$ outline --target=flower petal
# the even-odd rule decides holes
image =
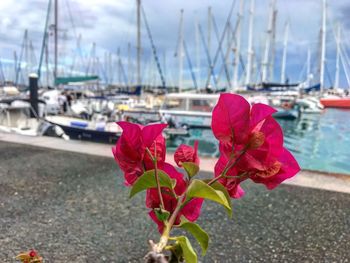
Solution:
[[[300,171],[300,169],[299,165],[293,156],[288,150],[284,148],[283,151],[282,155],[280,156],[278,160],[282,165],[280,171],[275,175],[270,177],[266,177],[266,178],[254,176],[252,179],[254,182],[259,183],[265,184],[266,187],[270,190],[274,189],[276,187],[285,180],[294,176]]]
[[[167,125],[168,124],[150,124],[152,125],[148,125],[142,128],[142,139],[144,147],[150,147],[156,139],[162,132]]]
[[[150,218],[157,224],[159,233],[162,234],[164,229],[164,223],[158,219],[154,211],[152,209],[149,213]]]
[[[218,140],[227,142],[234,141],[234,143],[243,143],[244,139],[247,135],[247,131],[249,127],[250,109],[250,105],[246,99],[239,95],[226,93],[221,94],[218,102],[216,106],[214,107],[212,115],[212,129],[215,136]]]
[[[250,123],[250,127],[251,131],[256,125],[269,116],[270,116],[277,111],[277,110],[265,104],[259,103],[252,105],[251,112]]]
[[[176,180],[176,184],[175,189],[174,189],[177,195],[181,195],[186,189],[186,183],[184,179],[183,178],[183,174],[177,171],[172,165],[168,163],[164,163],[163,168],[162,168],[164,172],[166,172],[171,178]]]
[[[197,220],[200,214],[201,209],[204,199],[200,198],[195,198],[193,199],[185,205],[181,211],[181,214],[185,216],[189,221],[193,222]]]
[[[117,123],[123,130],[122,136],[128,143],[128,144],[134,147],[140,147],[141,133],[142,126],[141,125],[128,122],[124,121],[117,122]]]

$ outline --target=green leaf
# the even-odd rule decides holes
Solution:
[[[215,189],[204,182],[200,180],[194,179],[187,189],[187,201],[191,198],[195,198],[196,197],[208,199],[218,203],[224,206],[226,211],[231,218],[232,215],[232,210],[231,205],[228,201],[223,191],[219,190],[215,190]]]
[[[224,194],[226,198],[228,204],[230,205],[231,209],[232,210],[231,199],[231,198],[225,186],[224,187],[221,183],[217,182],[215,182],[210,185],[210,186],[216,190],[222,191]],[[208,179],[206,180],[202,180],[206,183],[207,183],[212,179]],[[231,218],[232,216],[232,212],[231,210],[231,212],[227,211],[230,216]],[[225,208],[226,210],[226,207]]]
[[[155,171],[154,169],[152,170],[146,171],[143,175],[139,177],[132,187],[130,193],[130,198],[134,196],[136,194],[147,189],[152,188],[156,188],[157,186],[156,180],[155,177]],[[176,181],[172,179],[163,171],[158,169],[157,171],[158,173],[159,183],[161,187],[166,187],[170,189],[175,187]]]
[[[170,263],[178,263],[183,261],[183,251],[179,243],[178,242],[174,244],[166,247],[165,249],[170,250],[171,252],[171,258],[169,262]]]
[[[185,162],[181,163],[181,164],[187,173],[189,177],[190,178],[191,178],[196,175],[199,171],[199,166],[196,164],[192,162]]]
[[[158,219],[159,220],[163,222],[167,220],[169,218],[170,214],[171,213],[163,209],[154,209],[154,211]]]
[[[200,245],[202,249],[202,255],[204,256],[206,253],[209,243],[209,236],[198,224],[188,221],[185,217],[181,217],[181,222],[179,226],[192,234],[196,239]]]
[[[190,242],[187,237],[183,236],[179,236],[172,239],[174,239],[179,243],[182,249],[184,258],[186,263],[197,263],[197,256]]]

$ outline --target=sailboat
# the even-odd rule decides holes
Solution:
[[[341,54],[341,50],[340,43],[341,33],[339,23],[337,27],[336,42],[336,67],[335,80],[334,87],[336,88],[328,92],[324,97],[320,99],[320,101],[324,107],[331,108],[345,108],[350,109],[350,95],[348,90],[346,91],[339,89],[339,69],[340,59],[342,59]],[[345,68],[344,68],[346,75],[347,77],[348,75]]]
[[[346,108],[350,109],[350,96],[342,97],[338,95],[327,95],[327,96],[320,99],[321,104],[325,107],[328,108]]]

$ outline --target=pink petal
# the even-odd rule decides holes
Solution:
[[[125,173],[124,176],[125,180],[124,184],[127,186],[132,186],[138,178],[142,173],[141,174],[136,171],[129,173]]]
[[[158,219],[154,211],[153,210],[149,212],[149,215],[152,220],[157,224],[159,233],[162,234],[164,229],[164,223],[162,221],[158,220]]]
[[[187,204],[184,207],[181,211],[181,212],[189,221],[193,222],[197,220],[200,214],[200,212],[204,199],[198,198],[194,198]]]
[[[215,177],[217,177],[221,175],[221,174],[224,170],[227,164],[228,160],[224,155],[221,155],[217,161],[214,168],[214,173]]]
[[[231,198],[238,199],[244,196],[245,192],[244,191],[240,186],[241,185],[237,184],[233,187],[232,187],[229,189],[228,190],[229,193]]]
[[[284,149],[284,151],[281,156],[279,160],[282,164],[282,167],[279,173],[270,180],[270,181],[266,182],[266,186],[269,190],[274,188],[287,179],[293,177],[300,171],[300,167],[298,163],[295,159],[293,155],[286,149]]]
[[[259,132],[263,132],[265,136],[265,142],[261,148],[259,149],[264,149],[266,146],[266,149],[269,153],[270,156],[279,156],[283,151],[283,133],[282,129],[276,120],[272,117],[267,117],[262,125]]]
[[[249,127],[250,109],[250,104],[242,96],[234,94],[222,93],[216,106],[214,107],[212,115],[212,129],[215,136],[218,140],[227,142],[232,141],[236,143],[243,143],[244,139],[247,135],[247,131]]]
[[[162,167],[162,166],[165,161],[166,153],[166,149],[165,138],[161,135],[159,135],[153,143],[150,148],[149,148],[152,155],[157,157],[157,164],[159,168]],[[144,158],[143,160],[145,164],[146,170],[150,170],[155,168],[154,167],[153,161],[147,152],[144,154]]]
[[[288,150],[284,148],[283,151],[282,155],[279,157],[278,161],[282,163],[282,166],[279,172],[275,175],[271,177],[264,178],[258,177],[252,177],[252,180],[257,183],[261,183],[265,185],[270,191],[276,187],[285,180],[294,176],[300,171],[300,169],[299,165],[293,156]]]
[[[183,174],[177,171],[172,165],[168,163],[164,163],[162,170],[167,173],[170,177],[171,178],[176,180],[176,182],[175,191],[177,195],[181,195],[186,189],[186,183],[184,179],[183,178]]]
[[[238,185],[236,191],[236,193],[232,196],[231,194],[231,198],[232,197],[236,199],[243,197],[245,193],[243,189]]]
[[[123,121],[118,122],[117,123],[123,130],[123,131],[122,135],[129,144],[135,147],[140,147],[141,131],[142,126],[137,124],[132,123]]]
[[[167,125],[168,124],[152,124],[144,127],[143,126],[142,133],[142,140],[145,148],[146,147],[150,147],[156,139],[162,132]]]
[[[266,167],[265,166],[263,161],[265,160],[265,156],[264,158],[260,158],[257,156],[256,155],[254,156],[249,153],[253,152],[254,151],[247,151],[240,159],[237,164],[237,166],[240,170],[245,171],[258,170],[260,171],[265,170]],[[255,151],[255,153],[261,153],[261,151]]]
[[[149,208],[158,208],[160,203],[160,202],[157,189],[147,189],[146,194],[146,207]]]
[[[260,122],[277,111],[273,108],[267,105],[261,103],[257,103],[252,106],[251,111],[250,124],[250,128],[251,130]]]

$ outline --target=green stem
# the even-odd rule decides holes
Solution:
[[[146,150],[150,157],[153,162],[154,166],[155,174],[155,178],[157,186],[158,193],[160,201],[160,207],[161,209],[165,209],[163,198],[161,193],[161,189],[159,181],[158,171],[157,166],[157,158],[152,156],[152,154],[148,148],[146,148]],[[156,145],[155,147],[155,155],[156,157]]]
[[[230,162],[234,159],[231,157],[226,166],[224,170],[221,175],[212,179],[212,180],[208,182],[208,185],[210,185],[214,183],[220,179],[225,177],[227,172],[233,167],[234,167],[241,158],[246,151],[246,149],[243,149],[240,154],[235,160],[234,162],[230,164]]]
[[[163,232],[159,242],[156,246],[157,253],[161,253],[167,244],[168,240],[169,240],[170,232],[173,226],[178,215],[181,210],[182,206],[182,202],[184,201],[185,197],[185,193],[183,193],[179,198],[175,209],[167,223],[165,223],[165,228]]]
[[[226,176],[228,175],[223,176],[224,178],[231,179],[239,179],[247,177],[249,177],[249,173],[247,172],[245,172],[241,174],[236,176]]]

